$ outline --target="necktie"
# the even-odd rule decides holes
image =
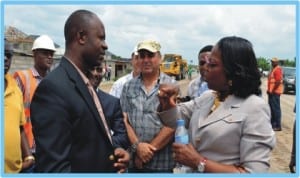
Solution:
[[[87,84],[87,85],[90,93],[93,99],[99,114],[103,124],[105,128],[107,134],[111,143],[112,143],[112,139],[109,128],[108,127],[103,111],[100,101],[95,91],[90,83]]]

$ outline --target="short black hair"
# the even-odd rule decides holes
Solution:
[[[66,47],[75,39],[77,32],[81,32],[79,31],[88,29],[90,22],[90,21],[95,14],[93,12],[86,10],[76,10],[78,11],[74,11],[68,18],[65,24],[64,29],[64,34],[66,43]]]
[[[198,54],[199,56],[200,54],[201,53],[206,52],[210,52],[212,50],[213,46],[214,45],[207,45],[202,48],[200,50]]]
[[[260,95],[261,93],[260,87],[261,83],[261,76],[258,67],[256,58],[251,42],[246,39],[239,37],[233,36],[225,37],[219,40],[216,46],[219,50],[221,54],[221,60],[222,60],[226,77],[228,80],[232,80],[232,85],[230,88],[230,93],[234,94],[234,95],[242,98],[246,98],[252,94]]]

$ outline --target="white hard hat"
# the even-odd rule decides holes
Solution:
[[[53,40],[48,36],[46,35],[42,35],[36,39],[33,44],[32,50],[39,49],[45,49],[53,51],[56,51]]]

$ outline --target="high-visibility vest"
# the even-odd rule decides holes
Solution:
[[[273,68],[271,72],[268,77],[268,89],[267,91],[272,93],[275,86],[275,85],[276,79],[275,81],[274,75],[275,71],[280,70],[282,76],[282,70],[279,66],[275,66],[277,67]],[[283,81],[281,76],[280,85],[276,88],[277,89],[273,92],[277,94],[282,94],[283,92]]]
[[[25,110],[26,122],[24,126],[23,126],[30,148],[34,153],[35,151],[35,146],[34,139],[32,131],[32,126],[30,116],[30,106],[32,98],[37,87],[39,83],[39,79],[35,78],[31,69],[27,69],[29,70],[16,71],[13,76],[16,79],[19,86],[23,94],[24,110]]]

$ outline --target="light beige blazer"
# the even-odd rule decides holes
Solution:
[[[204,93],[199,97],[189,102],[179,104],[176,108],[160,113],[159,114],[162,120],[165,118],[171,118],[175,119],[182,118],[187,121],[190,141],[199,153],[211,160],[230,165],[240,165],[250,172],[259,173],[268,172],[271,153],[276,141],[275,135],[270,123],[270,118],[271,116],[269,106],[262,98],[255,95],[252,95],[245,99],[239,98],[231,95],[213,112],[209,114],[214,102],[215,96],[211,90]]]

